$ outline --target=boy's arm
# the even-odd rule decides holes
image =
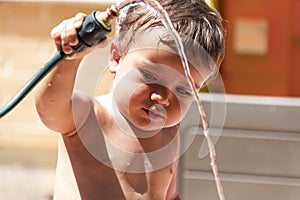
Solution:
[[[35,97],[35,104],[39,115],[44,124],[49,128],[55,131],[63,133],[68,133],[76,129],[73,118],[72,105],[73,88],[78,67],[84,56],[97,47],[93,47],[65,59],[56,66],[53,71],[48,74],[40,84]],[[74,17],[66,20],[51,30],[51,36],[55,43],[57,50],[62,50],[67,54],[72,52],[71,46],[78,44],[77,34],[76,30],[80,28],[84,19],[87,16],[81,12]],[[91,109],[86,106],[86,112]],[[86,99],[82,99],[83,103],[87,101]],[[77,100],[81,97],[78,95]]]
[[[71,101],[76,73],[80,60],[78,60],[62,61],[40,84],[36,93],[35,100],[36,108],[39,115],[41,119],[46,126],[52,130],[63,133],[68,133],[75,129],[75,125],[73,120],[72,107],[72,101]]]

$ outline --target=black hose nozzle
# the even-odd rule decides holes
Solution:
[[[111,7],[106,10],[106,12],[102,12],[96,11],[92,12],[85,20],[82,26],[78,31],[77,36],[78,36],[79,44],[73,47],[73,48],[75,52],[74,53],[82,51],[87,48],[91,47],[97,44],[102,40],[112,31],[111,24],[112,19],[113,19],[119,16],[119,12],[118,8],[114,5],[111,6]]]
[[[77,34],[79,42],[79,44],[73,47],[74,51],[70,54],[66,54],[62,51],[57,52],[45,65],[41,67],[39,71],[34,74],[32,78],[23,86],[15,96],[0,109],[0,118],[1,118],[15,107],[19,103],[24,99],[27,94],[43,79],[57,64],[68,56],[72,56],[74,54],[82,51],[87,48],[91,47],[97,44],[102,40],[106,38],[106,37],[111,31],[111,20],[119,16],[119,12],[118,8],[114,5],[113,5],[104,12],[100,12],[96,11],[92,12],[84,21],[82,27],[78,30]]]

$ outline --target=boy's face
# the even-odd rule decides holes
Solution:
[[[180,57],[177,55],[164,50],[150,49],[142,49],[128,52],[125,57],[121,58],[118,63],[114,85],[114,92],[113,90],[114,99],[119,110],[123,116],[138,128],[145,130],[157,130],[166,127],[171,127],[178,124],[186,113],[193,100],[193,93],[185,76]],[[196,69],[190,64],[191,74],[195,84],[196,89],[199,90],[204,81]]]

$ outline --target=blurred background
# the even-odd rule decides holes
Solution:
[[[298,112],[292,114],[294,122],[296,117],[300,117],[298,110],[300,93],[300,27],[299,23],[300,17],[300,0],[217,0],[209,2],[220,11],[224,19],[224,24],[227,30],[226,43],[226,56],[220,70],[225,86],[226,94],[242,100],[249,99],[262,101],[266,104],[274,102],[287,102],[284,107],[291,107]],[[50,30],[64,19],[74,16],[78,12],[90,13],[95,10],[105,10],[108,5],[117,2],[112,0],[23,0],[5,1],[0,1],[0,106],[4,105],[43,64],[51,57],[54,48],[50,36]],[[0,120],[0,199],[30,199],[35,200],[52,199],[57,151],[58,134],[48,130],[38,119],[33,102],[33,91],[12,111]],[[292,178],[295,183],[292,188],[300,190],[300,170],[293,170],[294,174],[284,175]],[[298,140],[300,129],[297,125],[290,130]],[[300,141],[293,143],[294,149],[290,151],[294,153],[300,150]],[[289,197],[281,199],[300,199],[299,193],[293,194]],[[283,119],[288,121],[289,113],[284,113]],[[270,176],[281,177],[282,174],[271,174]],[[293,160],[292,164],[299,164],[298,160]],[[104,85],[103,90],[108,90],[109,86]],[[268,110],[277,109],[276,104]],[[287,151],[284,156],[288,157],[290,155]],[[272,144],[274,150],[279,147]],[[292,106],[288,106],[291,101]],[[286,132],[288,130],[278,130]]]

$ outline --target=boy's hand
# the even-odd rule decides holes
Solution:
[[[61,50],[66,54],[71,54],[73,50],[71,46],[75,46],[78,44],[77,31],[82,26],[83,22],[87,16],[87,15],[83,13],[79,13],[74,17],[70,18],[63,21],[57,26],[53,28],[51,32],[51,36],[55,43],[56,47],[57,50]],[[104,39],[97,45],[90,48],[88,48],[82,52],[74,54],[73,56],[65,58],[68,60],[73,60],[78,59],[83,57],[89,53],[94,49],[100,46],[102,46],[102,47],[106,45],[106,39]]]

